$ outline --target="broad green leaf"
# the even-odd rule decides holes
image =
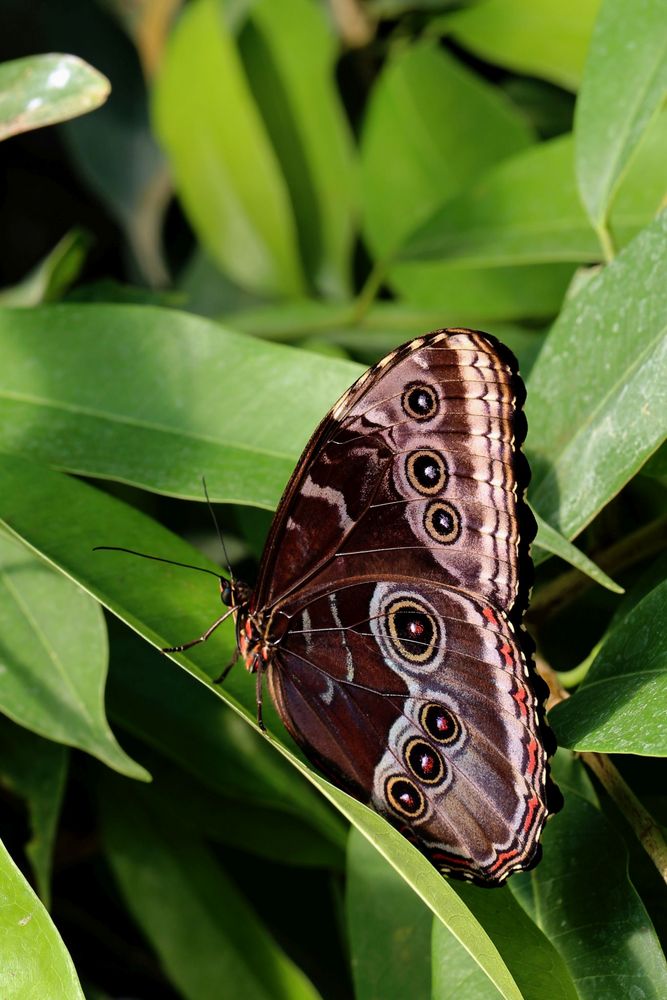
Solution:
[[[50,904],[50,888],[53,848],[66,780],[68,760],[68,751],[61,745],[42,738],[4,719],[0,727],[0,782],[26,801],[29,817],[31,836],[26,846],[26,853],[31,864],[40,897],[47,908]]]
[[[550,941],[517,902],[507,886],[492,892],[470,885],[457,883],[456,891],[493,940],[520,988],[524,1000],[580,1000],[566,965]],[[433,929],[433,1000],[485,1000],[486,996],[498,998],[497,990],[489,991],[489,982],[481,977],[480,973],[449,932],[436,920]]]
[[[667,969],[655,932],[644,906],[628,878],[626,849],[620,836],[600,810],[595,794],[581,762],[562,752],[552,764],[554,775],[565,796],[565,808],[547,826],[543,835],[544,856],[539,866],[530,873],[515,876],[509,884],[529,913],[560,952],[574,981],[580,1000],[636,996],[646,1000],[660,1000],[667,992]]]
[[[25,547],[2,535],[0,541],[0,630],[3,636],[0,657],[0,672],[4,675],[0,692],[0,711],[19,724],[46,738],[87,751],[111,767],[131,777],[145,779],[148,775],[119,746],[108,725],[104,712],[104,689],[107,665],[107,641],[103,618],[99,607],[86,593],[46,565]],[[61,527],[61,544],[67,545],[70,526],[64,518]],[[6,496],[4,503],[21,504],[20,498]],[[44,496],[40,511],[50,510],[49,499]]]
[[[601,260],[602,252],[598,237],[582,208],[575,180],[573,138],[568,135],[538,145],[497,166],[469,191],[447,203],[407,238],[399,254],[406,259],[448,259],[460,267],[494,267],[564,261],[593,262]],[[664,162],[667,150],[667,120],[663,118],[657,124],[651,138],[633,164],[614,207],[612,221],[619,244],[624,245],[655,215],[665,194]]]
[[[393,252],[407,234],[443,204],[495,164],[530,145],[534,137],[520,115],[505,97],[431,42],[422,42],[397,53],[387,64],[374,87],[363,128],[361,161],[364,214],[364,232],[376,256],[381,258]]]
[[[376,83],[369,104],[362,135],[362,177],[365,237],[379,261],[393,253],[406,235],[495,164],[530,145],[534,138],[523,117],[509,100],[434,44],[425,42],[400,51],[388,63]],[[388,272],[389,283],[415,305],[442,309],[438,327],[443,325],[443,315],[458,325],[482,326],[487,319],[501,320],[522,316],[552,316],[558,309],[571,272],[559,266],[497,273],[482,270],[464,273],[441,262],[393,263]]]
[[[348,842],[346,890],[346,919],[356,1000],[431,1000],[430,945],[433,915],[395,870],[353,827]]]
[[[17,285],[0,289],[0,307],[30,307],[59,299],[77,278],[83,266],[88,248],[89,238],[80,230],[74,229],[61,238],[52,251],[23,279]]]
[[[611,629],[583,682],[571,698],[555,707],[549,716],[561,745],[577,750],[662,756],[667,756],[667,607],[667,581],[663,581],[652,590]]]
[[[4,1000],[64,1000],[85,1000],[71,959],[49,915],[14,863],[4,845],[0,843],[0,994]]]
[[[289,189],[300,239],[302,260],[315,287],[323,296],[341,299],[350,293],[350,267],[358,200],[356,166],[350,132],[336,88],[335,69],[337,42],[324,10],[310,0],[260,0],[252,5],[251,18],[240,38],[241,50],[250,84],[261,109]]]
[[[77,56],[58,54],[43,54],[3,63],[0,67],[0,139],[86,114],[103,104],[110,92],[109,80]]]
[[[539,536],[539,546],[543,551],[558,556],[607,589],[614,593],[623,593],[623,588],[617,584],[598,566],[579,549],[568,541],[540,517],[536,514]],[[539,552],[534,557],[537,563],[543,561]]]
[[[0,312],[0,447],[82,473],[124,481],[181,497],[203,499],[201,476],[205,474],[212,499],[275,507],[303,446],[325,412],[364,369],[346,362],[319,358],[307,353],[229,333],[216,324],[185,313],[144,307],[94,305],[59,306],[40,310]],[[90,378],[90,372],[106,373],[106,377]]]
[[[655,117],[667,94],[667,11],[663,0],[635,0],[630,10],[624,0],[604,0],[593,33],[575,116],[576,168],[579,190],[590,219],[596,228],[603,226],[607,218],[613,193],[651,119]]]
[[[197,0],[186,7],[171,35],[157,80],[154,95],[155,127],[167,153],[183,206],[200,240],[219,266],[242,286],[266,294],[299,294],[304,286],[297,250],[297,238],[287,188],[247,81],[234,40],[216,0]]]
[[[529,377],[526,408],[529,429],[528,448],[534,474],[529,499],[539,515],[567,538],[573,538],[630,479],[663,441],[667,432],[667,408],[664,393],[667,377],[667,284],[665,280],[667,213],[663,214],[638,235],[613,263],[594,276],[574,298],[568,301],[550,333]]]
[[[208,600],[218,609],[216,598],[204,588],[203,575],[176,573],[169,566],[161,566],[163,584],[157,589],[149,584],[143,567],[155,564],[139,562],[119,574],[118,565],[92,559],[90,549],[103,524],[115,534],[114,542],[138,543],[151,521],[145,516],[85,484],[12,456],[0,457],[0,516],[11,530],[65,574],[73,578],[155,646],[162,647],[176,634],[192,635]],[[271,745],[286,757],[325,797],[370,840],[460,941],[507,1000],[521,1000],[520,993],[488,936],[456,896],[455,892],[422,855],[380,817],[317,775],[274,734],[272,713],[267,712]],[[254,684],[239,674],[230,677],[231,684],[211,689],[250,724],[254,724]],[[200,681],[219,674],[221,656],[213,645],[198,646],[179,656],[179,662]],[[162,537],[170,542],[160,550],[166,557],[206,565],[204,558],[162,528]],[[39,515],[48,498],[50,513],[48,520]],[[68,537],[63,540],[61,526],[64,521],[70,528]]]
[[[587,51],[600,0],[519,0],[483,0],[470,8],[442,18],[437,24],[442,31],[451,34],[455,40],[485,60],[526,75],[544,78],[568,89],[576,90],[581,78]]]
[[[136,790],[106,782],[100,800],[107,858],[129,910],[157,953],[168,976],[185,1000],[209,1000],[231,994],[249,1000],[315,1000],[320,996],[301,971],[279,948],[210,850],[197,837],[189,837],[170,808],[163,813],[150,807],[150,795],[136,794]]]

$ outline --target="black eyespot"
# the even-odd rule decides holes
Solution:
[[[385,630],[395,651],[403,658],[418,664],[424,664],[433,660],[438,650],[440,641],[440,631],[436,619],[426,608],[415,600],[400,597],[388,606],[385,613]]]
[[[460,723],[450,710],[440,704],[431,702],[423,706],[420,713],[420,722],[425,732],[442,745],[448,745],[454,743],[459,737],[461,730]]]
[[[426,507],[423,523],[426,531],[431,538],[443,544],[451,544],[459,538],[461,533],[461,517],[456,507],[449,502],[435,501]]]
[[[437,784],[445,777],[445,764],[439,752],[424,740],[412,739],[407,744],[404,751],[405,761],[410,771],[425,784]]]
[[[408,454],[406,461],[406,473],[409,482],[420,494],[433,495],[443,490],[447,479],[447,466],[442,456],[437,452],[426,449],[421,449]]]
[[[430,419],[438,413],[439,407],[438,395],[431,385],[419,383],[415,383],[407,387],[402,396],[402,406],[405,413],[410,417],[419,421]]]
[[[395,775],[388,778],[385,783],[385,795],[388,803],[394,811],[403,816],[414,820],[420,818],[426,812],[426,801],[424,795],[412,781],[400,775]]]

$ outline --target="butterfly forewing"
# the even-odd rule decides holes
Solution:
[[[521,408],[525,394],[513,355],[489,336],[473,331],[438,331],[398,349],[359,379],[317,429],[288,487],[271,532],[250,610],[274,644],[267,665],[270,687],[285,724],[312,760],[336,781],[389,818],[442,869],[487,884],[498,884],[509,872],[534,863],[550,790],[544,722],[526,652],[529,642],[519,626],[532,574],[527,552],[535,528],[522,496],[529,476],[520,448],[526,430]]]

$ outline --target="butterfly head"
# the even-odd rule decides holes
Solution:
[[[220,576],[220,595],[222,603],[225,607],[239,609],[247,606],[251,595],[251,589],[244,583],[233,578],[228,579]]]

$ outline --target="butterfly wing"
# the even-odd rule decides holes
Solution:
[[[336,405],[315,434],[289,486],[273,525],[252,606],[279,640],[268,670],[270,688],[286,726],[312,760],[343,786],[390,818],[443,870],[497,885],[509,872],[534,862],[540,832],[547,814],[549,786],[545,731],[520,622],[530,580],[527,548],[535,529],[522,497],[529,473],[519,449],[526,429],[521,410],[524,393],[513,356],[489,336],[471,331],[439,331],[399,349],[363,376]]]

